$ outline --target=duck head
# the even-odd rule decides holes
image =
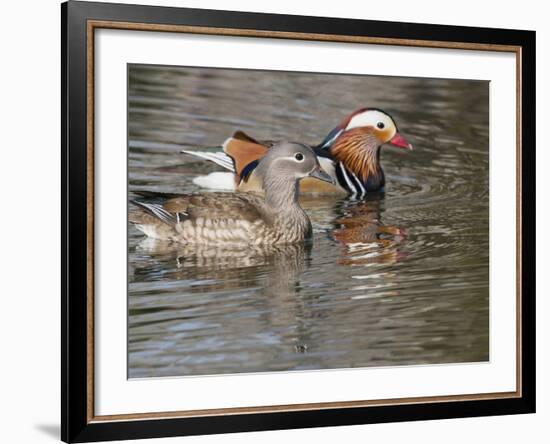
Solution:
[[[262,181],[267,201],[274,204],[282,204],[288,200],[297,201],[298,189],[298,181],[303,178],[308,177],[313,177],[327,182],[334,183],[333,178],[321,168],[317,157],[312,148],[304,144],[289,142],[281,142],[270,148],[265,156],[261,158],[256,169],[256,173]]]
[[[359,129],[363,130],[365,134],[371,134],[378,140],[378,145],[389,144],[396,147],[404,149],[412,150],[413,148],[398,131],[396,123],[389,114],[379,109],[373,108],[365,108],[354,112],[348,116],[341,122],[341,126],[344,132]]]
[[[328,149],[333,157],[343,163],[349,169],[366,182],[369,177],[383,176],[379,164],[379,153],[381,145],[388,144],[403,149],[412,150],[412,145],[401,135],[393,118],[386,112],[376,108],[363,108],[349,115],[335,128],[330,132],[319,148]]]
[[[327,182],[333,182],[332,177],[323,170],[320,165],[316,155],[311,147],[304,144],[289,142],[280,142],[269,149],[266,155],[260,160],[256,171],[264,181],[273,181],[293,183],[305,177],[314,177]]]

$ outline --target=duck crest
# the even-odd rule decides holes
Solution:
[[[354,174],[366,184],[372,183],[373,184],[383,185],[383,173],[379,163],[379,157],[380,143],[373,133],[371,128],[359,127],[342,133],[330,148],[330,153],[336,161],[340,161],[350,171]]]

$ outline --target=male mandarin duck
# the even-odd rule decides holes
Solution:
[[[310,220],[298,203],[298,181],[304,178],[314,178],[331,183],[332,179],[321,167],[317,157],[311,148],[302,144],[284,142],[275,145],[258,161],[255,174],[265,192],[264,196],[248,193],[222,193],[190,194],[167,198],[163,203],[139,201],[132,201],[140,209],[130,214],[129,219],[136,227],[150,237],[158,239],[178,242],[183,244],[222,245],[236,245],[287,244],[301,242],[311,237],[312,231]],[[157,196],[157,201],[163,196]]]
[[[300,193],[344,193],[361,196],[369,192],[382,190],[385,184],[385,177],[380,162],[380,147],[386,143],[404,149],[412,150],[412,147],[399,132],[393,118],[384,111],[374,108],[362,108],[345,117],[338,126],[334,128],[314,150],[322,167],[333,177],[334,185],[311,178],[306,178],[300,182]],[[238,130],[223,145],[223,152],[200,152],[183,150],[183,152],[212,161],[233,173],[213,173],[195,178],[194,183],[202,187],[218,189],[262,192],[262,182],[255,172],[260,160],[275,143],[258,141]]]

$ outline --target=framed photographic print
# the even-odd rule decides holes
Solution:
[[[535,412],[535,32],[524,31],[68,1],[62,5],[62,440],[80,442]]]

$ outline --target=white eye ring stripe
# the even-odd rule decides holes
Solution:
[[[294,155],[292,156],[286,156],[275,159],[276,161],[284,159],[287,160],[291,160],[295,162],[301,163],[305,160],[305,156],[304,154],[304,159],[299,161],[296,159]]]

